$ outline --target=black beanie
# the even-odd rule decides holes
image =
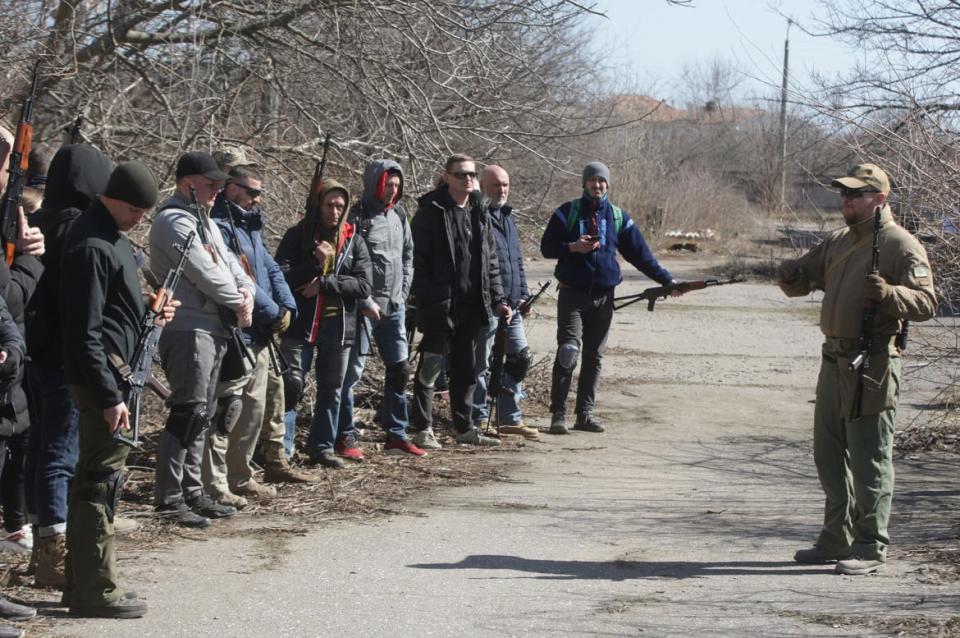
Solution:
[[[142,163],[135,161],[128,161],[118,165],[111,174],[103,195],[115,199],[125,202],[137,208],[150,209],[156,205],[159,195],[158,183],[150,170]]]

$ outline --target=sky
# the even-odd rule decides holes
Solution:
[[[595,18],[597,42],[611,49],[609,63],[616,68],[621,79],[627,82],[634,81],[637,91],[661,99],[680,99],[684,66],[708,64],[717,58],[725,61],[748,76],[737,92],[736,98],[767,97],[779,93],[784,40],[787,30],[785,15],[805,23],[823,8],[817,0],[695,0],[692,8],[672,6],[664,0],[596,0],[596,9],[605,12],[609,19]],[[809,84],[813,71],[833,76],[851,68],[862,55],[835,40],[809,36],[795,26],[790,31],[790,73],[794,90]]]

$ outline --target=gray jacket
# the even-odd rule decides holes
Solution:
[[[361,201],[351,209],[350,220],[357,228],[357,232],[366,242],[372,265],[372,294],[360,302],[361,308],[372,308],[375,303],[384,316],[389,316],[405,305],[409,293],[413,275],[413,242],[410,227],[402,206],[395,205],[386,210],[377,193],[385,180],[383,175],[388,172],[399,175],[401,182],[397,200],[402,196],[403,177],[400,165],[390,160],[374,160],[367,164],[363,177],[363,192]]]
[[[253,283],[245,273],[233,253],[226,248],[222,235],[215,224],[206,215],[204,221],[207,238],[217,256],[216,262],[202,244],[199,235],[195,238],[184,266],[183,275],[174,295],[181,303],[172,322],[164,328],[169,331],[186,331],[199,330],[219,336],[227,336],[217,307],[224,306],[232,310],[244,301],[238,287],[246,287],[252,296],[255,289]],[[150,257],[150,269],[157,281],[162,281],[171,268],[175,268],[181,253],[174,245],[183,245],[189,233],[198,229],[198,220],[190,208],[189,200],[176,191],[172,196],[162,203],[149,231]]]

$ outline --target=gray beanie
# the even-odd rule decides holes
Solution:
[[[103,195],[115,199],[125,202],[137,208],[146,209],[152,208],[156,205],[159,195],[158,183],[151,171],[142,163],[135,161],[128,161],[118,165],[111,174]]]
[[[590,162],[584,167],[582,177],[582,186],[586,186],[587,180],[592,177],[598,176],[604,179],[609,186],[610,182],[610,171],[606,165],[598,161]]]

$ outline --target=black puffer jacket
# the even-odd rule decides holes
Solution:
[[[411,291],[417,306],[417,327],[421,332],[452,331],[458,320],[455,305],[459,267],[455,259],[453,219],[455,205],[445,185],[420,197],[418,210],[411,223],[414,248],[414,272]],[[472,192],[468,204],[470,213],[479,215],[479,224],[483,238],[481,245],[481,294],[486,316],[480,319],[489,323],[493,307],[505,300],[501,283],[499,262],[489,215],[478,192]]]

